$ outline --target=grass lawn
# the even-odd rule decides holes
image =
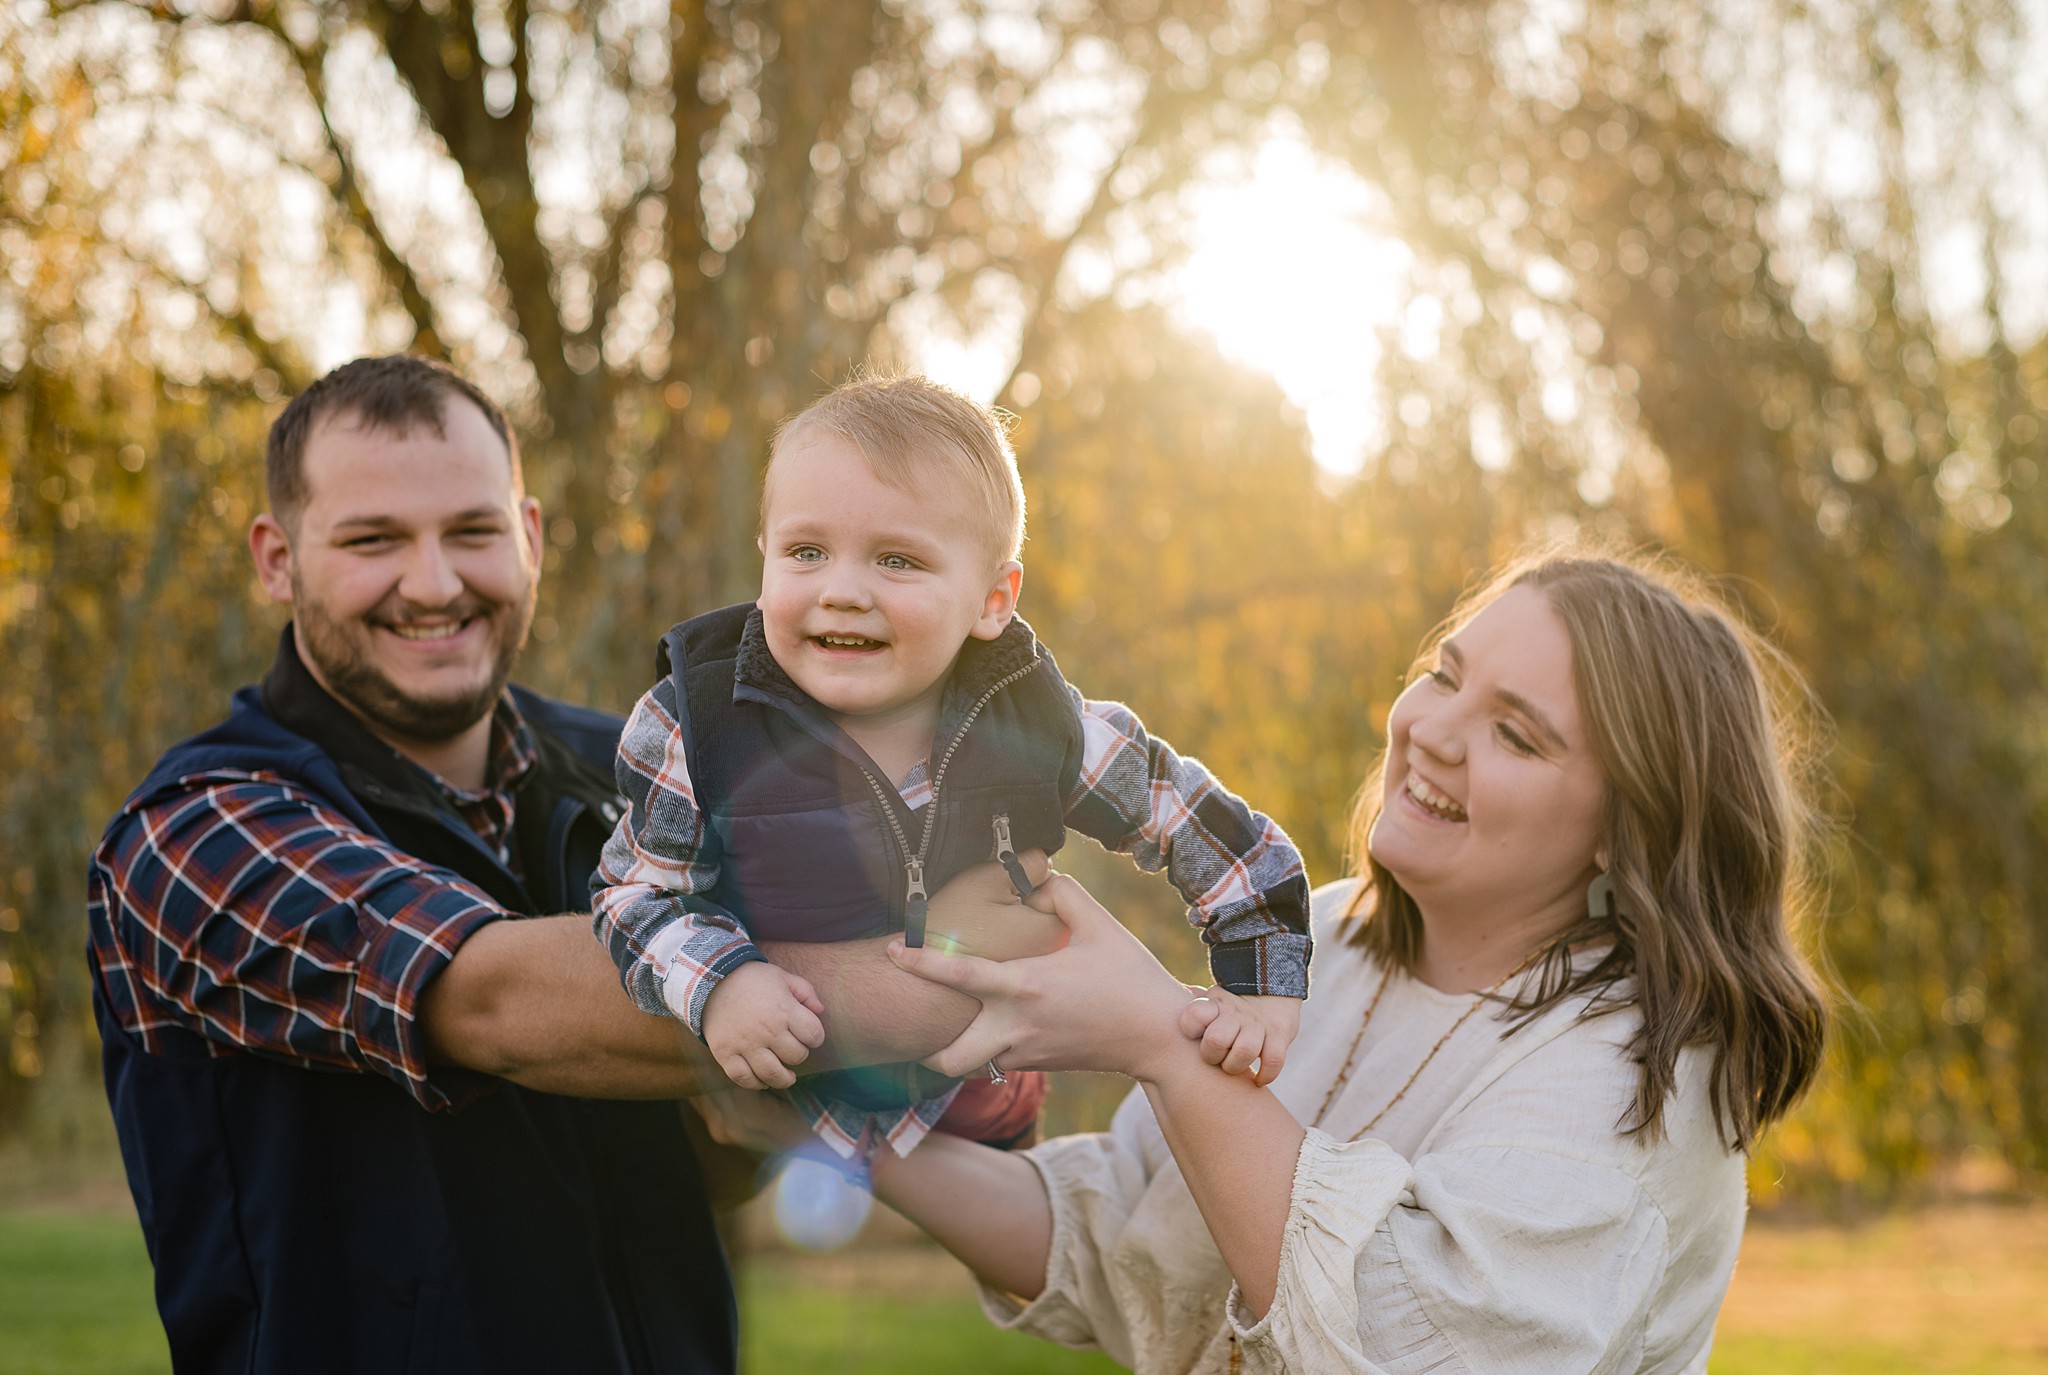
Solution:
[[[1859,1228],[1752,1225],[1718,1334],[1710,1375],[2034,1375],[2048,1368],[2048,1204],[2023,1207],[1962,1206],[1895,1217]],[[741,1283],[747,1370],[753,1375],[957,1372],[992,1375],[1114,1371],[1111,1362],[996,1332],[980,1318],[963,1274],[943,1257],[880,1225],[862,1248],[825,1258],[769,1251],[747,1264]],[[104,1206],[11,1207],[0,1212],[0,1375],[160,1375],[169,1367],[151,1301],[149,1268],[132,1215]]]

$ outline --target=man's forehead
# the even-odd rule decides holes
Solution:
[[[480,411],[461,397],[445,401],[439,425],[421,418],[392,422],[372,421],[359,412],[343,411],[320,417],[308,434],[301,465],[309,505],[395,512],[425,507],[447,507],[451,512],[470,506],[499,506],[521,493],[520,476],[509,449]]]

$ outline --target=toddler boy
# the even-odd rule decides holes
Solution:
[[[989,410],[921,377],[849,382],[788,422],[778,434],[763,487],[760,599],[681,623],[663,638],[656,685],[639,701],[622,736],[616,776],[629,801],[592,880],[596,925],[638,1006],[685,1020],[737,1086],[790,1088],[794,1069],[823,1038],[819,1003],[807,982],[766,962],[755,940],[839,941],[903,930],[909,945],[922,943],[926,897],[960,871],[995,857],[1028,894],[1018,851],[1059,849],[1069,827],[1170,876],[1209,945],[1215,982],[1249,999],[1232,1063],[1285,1053],[1307,991],[1307,884],[1299,854],[1280,830],[1154,736],[1123,706],[1082,699],[1016,612],[1025,501],[1004,428]],[[790,1097],[841,1154],[863,1154],[881,1140],[905,1154],[943,1115],[958,1083],[909,1064],[812,1076]]]

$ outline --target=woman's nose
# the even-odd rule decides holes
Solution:
[[[1463,733],[1451,707],[1445,703],[1432,710],[1421,710],[1409,723],[1409,736],[1411,743],[1433,757],[1449,764],[1462,763],[1465,754]]]

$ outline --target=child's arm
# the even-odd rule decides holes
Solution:
[[[669,680],[665,677],[638,701],[622,735],[614,773],[629,805],[606,844],[591,882],[594,929],[619,969],[625,988],[643,1012],[678,1017],[702,1037],[705,1004],[715,987],[745,965],[765,959],[734,916],[702,897],[719,879],[718,857],[695,796],[687,765],[686,743]]]
[[[1146,872],[1164,870],[1190,906],[1190,919],[1210,946],[1211,970],[1220,989],[1256,1001],[1243,1005],[1243,1015],[1255,1019],[1260,1043],[1242,1062],[1263,1058],[1261,1082],[1276,1074],[1299,1020],[1298,1000],[1307,995],[1308,885],[1301,855],[1277,825],[1225,789],[1199,761],[1179,755],[1121,704],[1089,701],[1074,693],[1083,728],[1083,754],[1066,800],[1069,826],[1134,859]]]

